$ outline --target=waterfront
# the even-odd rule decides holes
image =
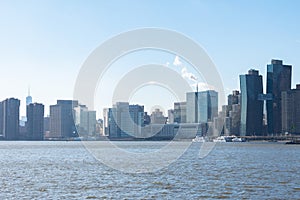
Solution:
[[[40,142],[0,141],[1,178],[0,199],[132,199],[200,199],[204,198],[257,199],[296,199],[300,197],[300,176],[299,165],[300,145],[286,145],[279,143],[218,143],[206,158],[199,159],[199,151],[200,143],[194,143],[180,159],[163,169],[153,173],[140,174],[136,173],[123,173],[108,167],[95,159],[85,148],[81,142],[46,141]],[[150,149],[159,149],[168,142],[117,142],[118,146],[131,151],[144,152]],[[99,141],[99,147],[107,156],[111,156],[108,148]]]

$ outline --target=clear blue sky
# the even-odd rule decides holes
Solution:
[[[233,0],[181,1],[141,0],[97,1],[25,0],[0,0],[0,100],[10,97],[16,97],[22,100],[21,114],[25,116],[25,99],[29,84],[31,88],[31,92],[34,101],[43,103],[47,106],[45,112],[49,113],[49,105],[55,104],[56,99],[71,99],[76,78],[82,64],[90,53],[105,40],[121,32],[144,27],[157,27],[171,29],[185,34],[200,44],[207,52],[216,65],[222,77],[227,93],[234,89],[239,89],[238,75],[246,73],[249,68],[256,68],[265,76],[266,65],[273,58],[283,59],[285,63],[293,65],[293,87],[300,82],[300,28],[299,24],[300,14],[300,1],[268,0],[245,1]],[[162,63],[173,62],[168,56],[159,59]],[[105,100],[96,109],[99,113],[103,106],[110,106]]]

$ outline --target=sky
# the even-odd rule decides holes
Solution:
[[[72,99],[75,81],[84,62],[97,47],[110,38],[123,32],[146,27],[154,27],[173,30],[183,34],[197,42],[206,52],[214,63],[222,79],[226,94],[239,88],[239,74],[245,74],[251,68],[258,69],[265,79],[266,66],[273,58],[282,59],[284,63],[293,65],[292,88],[300,81],[300,38],[299,13],[300,1],[294,0],[279,0],[275,1],[267,0],[240,1],[236,0],[209,0],[205,1],[197,0],[176,1],[142,0],[114,0],[110,1],[102,0],[73,1],[69,0],[0,0],[0,100],[12,97],[19,98],[21,102],[20,115],[26,115],[25,108],[25,100],[29,86],[34,102],[39,102],[45,104],[45,115],[49,114],[49,105],[55,104],[57,99]],[[163,52],[143,51],[129,55],[115,62],[100,82],[100,86],[95,95],[95,109],[101,119],[103,107],[111,107],[111,92],[120,78],[134,66],[150,62],[162,64],[168,64],[175,70],[182,74],[182,69],[174,66],[175,55]],[[131,103],[145,104],[145,108],[148,112],[157,105],[161,106],[164,111],[171,108],[173,103],[177,99],[164,88],[154,86],[142,88],[131,96]],[[194,73],[192,67],[186,64],[187,72]],[[161,98],[152,98],[159,93]]]

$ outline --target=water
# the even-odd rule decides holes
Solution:
[[[278,143],[231,143],[217,144],[211,153],[203,159],[198,158],[199,144],[194,143],[182,157],[167,167],[154,173],[137,174],[123,173],[108,167],[98,161],[78,142],[10,142],[0,141],[0,168],[1,178],[0,199],[163,199],[275,199],[300,199],[300,145],[286,145]],[[119,146],[137,151],[147,150],[150,145],[152,149],[159,148],[167,142],[119,142]],[[109,148],[103,147],[103,151],[109,156]]]

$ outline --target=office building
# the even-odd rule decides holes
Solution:
[[[44,134],[48,133],[49,135],[50,131],[50,116],[46,116],[48,117],[44,117]]]
[[[166,118],[161,111],[159,110],[161,109],[156,109],[151,113],[150,118],[151,125],[152,124],[166,124],[167,120],[167,116]]]
[[[271,134],[277,134],[281,133],[282,129],[281,97],[281,93],[284,91],[289,91],[291,88],[291,76],[292,66],[290,65],[283,65],[283,62],[280,60],[273,60],[270,62],[272,63],[267,65],[267,94],[271,95],[272,99],[267,101],[266,103],[267,115],[268,133]]]
[[[26,98],[26,106],[32,103],[32,96],[30,94],[30,88],[28,88],[28,96]]]
[[[169,124],[174,123],[174,109],[169,109],[168,112],[168,122]]]
[[[186,102],[175,102],[174,105],[174,123],[186,123]]]
[[[78,106],[74,108],[75,112],[75,123],[77,130],[78,134],[83,137],[94,136],[95,136],[96,132],[96,111],[91,111],[84,105],[78,105]]]
[[[189,123],[205,123],[211,121],[213,121],[214,118],[218,116],[218,94],[216,91],[212,90],[207,90],[209,91],[197,92],[190,92],[186,94],[186,122]]]
[[[245,136],[262,135],[263,117],[263,101],[258,100],[258,95],[263,94],[263,90],[262,77],[257,70],[250,69],[246,75],[240,75],[241,102],[241,124],[240,135]]]
[[[116,138],[137,137],[141,137],[141,129],[143,125],[144,127],[144,106],[136,105],[131,105],[130,106],[128,102],[117,102],[117,103],[113,105],[113,107],[108,110],[108,125],[109,137],[112,138]]]
[[[64,138],[76,137],[78,136],[75,125],[73,116],[74,114],[74,107],[78,106],[78,101],[68,100],[57,100],[57,104],[55,105],[51,105],[50,108],[50,132],[48,136],[48,137],[53,138],[61,139]]]
[[[104,108],[103,111],[103,134],[104,136],[108,136],[109,134],[109,129],[108,131],[109,124],[109,120],[108,122],[109,118],[109,108]]]
[[[228,112],[226,117],[229,117],[225,123],[228,127],[229,122],[231,124],[227,130],[230,135],[239,135],[240,133],[240,121],[241,117],[240,102],[240,95],[239,91],[236,91],[236,90],[231,93],[233,94],[228,95],[228,108],[227,110]]]
[[[300,85],[297,85],[295,89],[287,91],[282,92],[282,133],[300,134]]]
[[[20,100],[14,98],[10,98],[5,100],[0,103],[0,135],[2,135],[2,138],[6,140],[18,140],[19,138],[19,116]]]
[[[24,139],[31,140],[43,140],[44,138],[44,106],[43,104],[33,103],[29,103],[31,104],[27,105],[26,113],[27,117],[26,130],[27,128],[26,138]]]

